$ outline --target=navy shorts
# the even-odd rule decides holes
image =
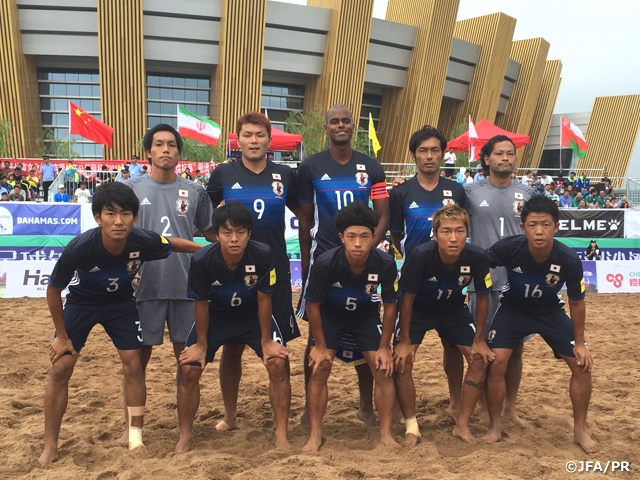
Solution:
[[[83,308],[77,305],[66,303],[63,310],[66,331],[76,351],[80,351],[84,346],[90,332],[95,325],[101,324],[117,349],[122,350],[133,350],[142,348],[143,334],[135,301],[131,301],[125,304],[98,309],[92,308]]]
[[[563,309],[553,310],[530,310],[526,312],[501,304],[496,313],[486,339],[489,348],[502,348],[513,349],[519,345],[524,337],[535,333],[539,334],[552,349],[556,355],[560,354],[570,357],[574,357],[573,350],[575,339],[573,325],[570,318]]]
[[[207,334],[207,347],[206,362],[209,363],[214,359],[215,354],[220,347],[227,343],[235,343],[244,344],[252,348],[258,357],[262,358],[261,337],[260,325],[257,317],[239,319],[226,317],[221,318],[219,317],[215,319],[210,319]],[[281,344],[286,345],[278,325],[272,317],[271,334],[271,338]],[[185,348],[197,343],[197,335],[195,322],[188,336],[185,344]],[[195,366],[200,366],[198,362],[188,364]]]
[[[321,307],[322,327],[327,349],[338,350],[341,345],[343,338],[346,334],[350,334],[361,351],[375,351],[379,350],[382,327],[382,324],[379,313],[375,313],[354,319],[347,320],[329,312]],[[313,338],[310,338],[310,345],[315,345]]]
[[[431,330],[436,330],[440,338],[447,340],[452,346],[461,345],[470,347],[473,343],[475,335],[475,321],[473,317],[466,306],[456,310],[451,310],[426,312],[413,310],[410,326],[409,335],[412,346],[421,344],[426,333]],[[394,343],[398,343],[398,331],[399,325],[396,326],[396,338]]]
[[[285,281],[280,281],[276,282],[275,287],[272,293],[272,310],[273,316],[278,325],[284,345],[291,340],[301,336],[293,310],[291,284],[289,278]]]

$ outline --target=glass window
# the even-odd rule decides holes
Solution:
[[[177,122],[177,103],[196,115],[208,116],[210,91],[209,93],[210,78],[199,77],[164,76],[157,74],[148,74],[147,79],[147,101],[148,127],[150,128],[160,123],[168,123],[175,126]],[[156,88],[155,84],[160,84],[164,88]]]
[[[147,78],[147,84],[150,85],[159,85],[159,77],[154,75],[148,75]]]
[[[173,87],[184,87],[185,85],[185,79],[183,78],[178,77],[174,77],[172,80]]]
[[[177,90],[173,90],[173,100],[177,102],[183,102],[185,99],[185,90],[179,89],[181,90],[175,89]]]
[[[209,91],[207,90],[199,90],[195,93],[197,93],[197,101],[203,103],[208,103],[209,101]]]
[[[198,105],[197,108],[197,115],[208,117],[208,106],[204,105]]]
[[[172,85],[172,78],[170,77],[166,77],[160,76],[162,77],[159,77],[161,87],[162,86],[167,86],[171,87]]]
[[[53,124],[52,117],[53,119],[53,114],[49,113],[42,113],[42,119],[43,125],[51,125]]]
[[[53,89],[52,95],[59,96],[66,96],[66,85],[62,84],[54,84],[52,85]]]
[[[161,112],[159,112],[163,115],[169,115],[176,114],[177,116],[177,112],[175,111],[175,107],[173,103],[162,103],[161,106]]]
[[[172,91],[171,89],[161,88],[163,89],[159,89],[160,93],[160,99],[165,100],[172,101]]]
[[[185,101],[192,102],[198,101],[197,100],[197,92],[194,90],[185,90]]]
[[[51,80],[58,81],[64,81],[65,79],[65,74],[63,73],[52,73],[50,77]]]
[[[154,99],[152,100],[160,99],[160,89],[156,88],[148,88],[148,99]]]
[[[201,89],[209,89],[210,87],[210,80],[208,79],[198,79],[197,82],[197,87]]]
[[[197,83],[197,79],[193,78],[186,78],[185,81],[185,86],[191,88],[197,88],[198,84]]]
[[[92,76],[91,74],[87,74],[81,73],[79,76],[78,81],[81,83],[88,83],[94,81],[92,80]]]
[[[41,106],[41,110],[50,110],[51,108],[51,106],[52,100],[48,98],[41,98],[40,101]]]
[[[160,112],[160,104],[156,102],[148,102],[148,114],[159,114]]]
[[[80,85],[80,96],[85,97],[91,97],[92,95],[92,89],[91,85]]]
[[[74,84],[76,85],[67,85],[67,95],[70,96],[79,96],[80,94],[80,85]]]

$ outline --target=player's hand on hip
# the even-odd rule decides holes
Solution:
[[[376,367],[379,371],[385,371],[385,377],[389,377],[392,376],[394,369],[393,355],[392,354],[390,348],[385,346],[385,347],[380,348],[376,351],[374,359]]]
[[[474,341],[471,346],[469,363],[473,363],[473,358],[476,354],[482,356],[484,368],[487,368],[489,362],[494,360],[496,356],[495,353],[494,354],[483,339],[478,341]]]
[[[199,363],[201,369],[204,369],[206,365],[206,358],[207,346],[197,343],[187,347],[181,352],[179,359],[180,365],[186,365],[190,363]]]
[[[271,340],[262,343],[263,362],[265,366],[266,366],[269,359],[274,358],[286,359],[288,356],[288,352],[286,348],[281,344],[273,340]]]
[[[395,177],[392,183],[392,188],[398,187],[398,186],[402,184],[406,181],[405,178],[401,177]]]
[[[414,355],[413,349],[410,343],[400,342],[394,348],[393,356],[395,364],[395,369],[400,371],[400,373],[404,373],[405,364],[408,359],[413,359]]]
[[[309,355],[309,365],[312,369],[312,375],[316,374],[320,365],[326,360],[331,366],[333,362],[333,358],[329,351],[325,348],[320,348],[315,346],[311,348]]]
[[[577,345],[573,347],[573,352],[578,366],[582,367],[583,372],[591,372],[593,367],[595,367],[595,364],[591,355],[590,351],[586,345]]]
[[[70,352],[72,356],[76,357],[77,353],[75,350],[71,341],[68,337],[64,338],[57,336],[53,341],[50,346],[50,350],[49,354],[51,363],[53,364],[62,356],[67,352]]]

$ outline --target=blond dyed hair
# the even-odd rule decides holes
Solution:
[[[468,214],[465,209],[464,209],[457,204],[450,204],[452,205],[447,205],[437,211],[432,218],[432,227],[434,234],[436,234],[443,220],[461,220],[465,226],[468,234],[470,226],[470,219]]]

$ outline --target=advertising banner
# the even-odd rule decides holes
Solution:
[[[56,262],[52,261],[12,261],[10,262],[0,262],[0,298],[31,297],[45,297],[49,278],[52,272]]]
[[[636,261],[609,261],[607,262],[601,261],[597,262],[597,276],[598,292],[603,293],[635,293],[640,292],[640,262]]]
[[[603,209],[589,210],[565,209],[560,209],[559,229],[556,236],[561,237],[603,238],[624,238],[624,221],[625,215],[623,210],[614,209],[610,210]]]
[[[81,233],[81,215],[80,204],[41,204],[25,202],[3,202],[0,208],[0,235],[69,235],[76,236]]]

